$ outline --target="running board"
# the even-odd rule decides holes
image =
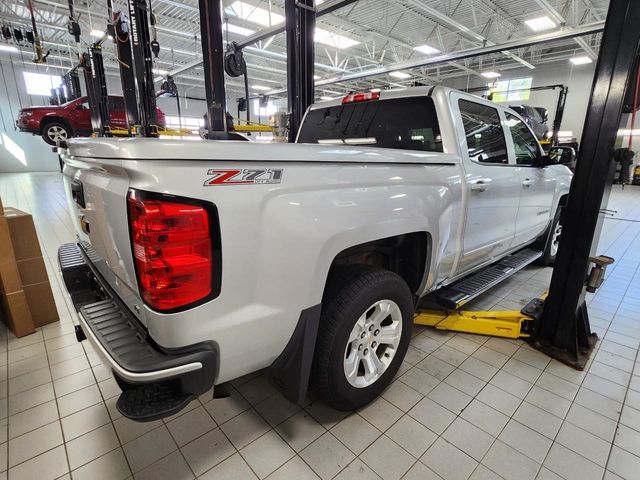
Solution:
[[[436,292],[435,299],[438,304],[448,309],[453,310],[458,309],[468,302],[522,269],[543,255],[542,251],[530,249],[524,249],[502,259],[498,262],[487,267],[463,279]]]

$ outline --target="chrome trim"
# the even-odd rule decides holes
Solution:
[[[149,372],[141,373],[132,372],[121,367],[115,360],[106,350],[88,325],[82,314],[78,311],[78,316],[82,327],[85,334],[92,344],[107,361],[120,378],[132,382],[151,382],[166,379],[204,368],[201,362],[194,362],[184,365],[167,369]]]

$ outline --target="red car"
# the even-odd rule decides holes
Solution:
[[[82,97],[58,106],[40,106],[28,107],[21,110],[16,124],[20,131],[42,136],[45,142],[51,145],[55,145],[59,142],[75,136],[89,136],[92,132],[90,111],[87,97]],[[116,128],[126,129],[126,116],[124,98],[119,96],[108,96],[108,107],[111,119],[111,127]],[[160,109],[156,108],[157,121],[162,127],[165,123],[165,115]]]

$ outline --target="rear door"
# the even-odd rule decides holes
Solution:
[[[469,97],[452,92],[452,107],[459,136],[464,139],[461,148],[466,173],[467,205],[463,245],[463,254],[458,267],[458,274],[503,254],[510,249],[514,238],[520,191],[520,180],[514,164],[509,157],[506,137],[503,125],[504,119],[502,111],[487,103],[475,102]]]
[[[506,112],[505,117],[509,140],[509,154],[517,169],[520,182],[520,200],[516,223],[516,230],[514,245],[526,244],[540,236],[550,223],[553,212],[553,202],[556,186],[556,181],[554,177],[547,174],[547,169],[532,166],[533,160],[543,154],[536,138],[524,122],[514,115]]]

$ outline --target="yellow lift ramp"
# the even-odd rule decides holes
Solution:
[[[541,313],[544,300],[547,295],[546,291],[541,297],[533,299],[520,311],[478,311],[440,310],[422,309],[417,312],[414,318],[414,323],[420,325],[431,326],[439,330],[444,330],[516,339],[530,337],[532,329],[532,324],[536,316]]]

